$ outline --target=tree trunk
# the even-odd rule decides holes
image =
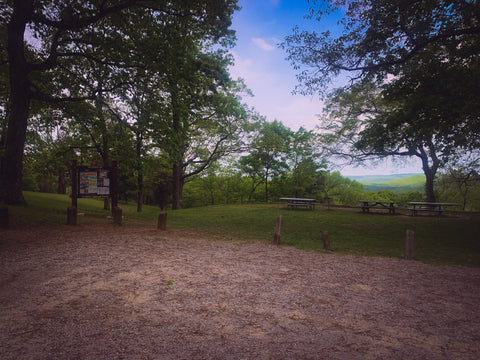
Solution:
[[[211,187],[209,193],[210,191],[210,205],[213,205],[211,206],[215,205],[214,191],[213,187]]]
[[[256,189],[255,183],[255,179],[252,177],[252,184],[250,192],[248,196],[248,202],[251,202],[253,195]]]
[[[426,192],[427,202],[436,202],[436,199],[434,191],[434,185],[435,173],[429,170],[428,171],[424,171],[426,178],[425,190]]]
[[[100,122],[101,134],[100,133],[102,144],[101,152],[102,160],[102,164],[104,168],[109,167],[110,163],[109,134],[106,126],[106,122],[103,110],[103,79],[99,78],[98,91],[98,97],[95,103],[96,108],[98,117]],[[108,197],[104,199],[104,210],[114,210],[110,203],[109,199]]]
[[[137,212],[142,212],[143,204],[143,174],[141,169],[140,168],[137,177],[137,190],[138,188],[137,197]]]
[[[2,161],[2,191],[1,196],[7,204],[26,204],[25,200],[23,196],[22,187],[23,155],[26,135],[29,101],[28,99],[19,99],[18,103],[14,98],[19,96],[12,96],[12,103],[10,116],[8,126],[4,159]]]
[[[4,157],[2,160],[0,197],[8,204],[24,204],[25,202],[22,191],[22,182],[23,156],[26,136],[27,122],[29,114],[30,98],[27,64],[24,53],[24,37],[26,18],[31,1],[14,1],[13,10],[10,21],[8,25],[8,41],[7,45],[9,66],[10,88],[10,97],[8,127],[6,134],[5,149]]]
[[[173,181],[172,186],[173,184],[172,205],[172,210],[176,210],[181,208],[181,202],[183,187],[183,166],[181,162],[179,164],[175,164],[173,167]]]
[[[143,137],[141,131],[136,131],[136,154],[137,160],[136,158],[137,174],[137,212],[142,212],[143,204],[143,178],[142,155],[142,151]]]
[[[422,168],[424,172],[426,179],[425,189],[427,200],[427,202],[436,202],[436,199],[434,191],[434,182],[436,174],[438,168],[440,163],[436,155],[434,147],[432,142],[428,140],[427,144],[430,150],[430,155],[428,155],[424,148],[420,146],[420,156],[422,163]],[[429,164],[429,157],[431,158],[432,164]]]
[[[264,182],[265,180],[265,201],[267,204],[269,199],[268,186],[268,177],[269,173],[267,168],[265,175]]]
[[[181,135],[182,128],[181,127],[181,118],[177,96],[177,91],[173,88],[171,92],[172,98],[172,126],[175,138],[174,142],[172,158],[173,159],[172,178],[172,210],[176,210],[181,208],[181,201],[183,189],[183,184],[184,180],[183,176],[184,168],[183,170],[184,148],[184,140]]]
[[[268,191],[268,179],[265,179],[265,202],[268,203],[269,196]]]
[[[103,131],[102,138],[102,155],[103,167],[106,168],[110,165],[109,147],[108,136],[106,129],[107,128],[103,128],[102,131]],[[104,210],[108,211],[112,210],[110,200],[107,196],[104,200]],[[103,115],[102,111],[100,114],[101,118],[100,118],[103,123],[104,124],[105,124],[103,116]]]
[[[59,169],[58,172],[58,194],[66,194],[66,185],[65,172],[63,169]]]

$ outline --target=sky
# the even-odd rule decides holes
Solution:
[[[239,0],[239,5],[242,9],[234,14],[232,27],[236,32],[237,39],[236,45],[231,51],[235,60],[235,64],[230,70],[232,78],[243,78],[247,86],[253,93],[253,97],[243,97],[244,102],[270,121],[278,120],[293,131],[299,130],[300,126],[312,131],[319,122],[318,116],[322,111],[323,103],[318,96],[293,95],[292,92],[297,84],[296,72],[286,58],[288,54],[278,46],[287,35],[291,34],[294,27],[298,25],[300,29],[314,29],[318,32],[335,27],[336,20],[324,23],[303,18],[308,11],[310,4],[305,0]],[[406,173],[422,173],[420,161],[413,160],[401,165],[385,161],[373,167],[347,167],[335,169],[340,171],[344,176],[351,175],[372,175]]]

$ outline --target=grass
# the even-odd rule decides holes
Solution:
[[[321,231],[328,231],[332,248],[336,253],[372,256],[404,257],[405,233],[407,229],[415,231],[415,259],[426,263],[480,266],[480,243],[477,238],[480,231],[480,214],[466,214],[459,216],[392,216],[385,214],[365,214],[357,209],[334,208],[329,210],[320,206],[315,211],[305,210],[288,210],[282,205],[248,204],[250,205],[229,205],[187,209],[168,212],[167,226],[200,231],[216,239],[247,241],[249,240],[272,241],[276,219],[279,215],[283,215],[282,245],[294,246],[304,250],[322,251]],[[55,224],[66,224],[66,208],[71,205],[71,200],[65,195],[34,193],[25,192],[25,196],[29,206],[10,206],[12,222],[17,225],[31,221],[35,222]],[[145,205],[142,213],[137,213],[135,203],[119,203],[126,218],[125,227],[132,221],[155,226],[160,209]],[[95,221],[105,221],[108,211],[103,210],[103,201],[96,199],[78,199],[78,213],[84,212],[92,216],[78,218],[79,224]]]

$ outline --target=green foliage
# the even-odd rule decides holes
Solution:
[[[288,169],[287,159],[290,149],[290,144],[293,134],[291,130],[276,120],[270,123],[264,119],[260,119],[257,124],[257,130],[250,144],[251,149],[250,154],[243,157],[240,161],[241,170],[247,174],[252,180],[251,196],[260,184],[264,184],[264,201],[269,202],[269,181],[274,177],[279,176]]]
[[[480,211],[480,178],[476,170],[460,167],[456,169],[449,169],[449,171],[444,174],[442,174],[437,182],[437,188],[441,196],[443,201],[453,202],[461,204],[463,210],[472,211]]]
[[[323,90],[331,80],[346,71],[351,72],[356,81],[375,77],[380,83],[391,75],[398,76],[405,70],[421,64],[420,60],[431,59],[435,63],[453,64],[459,68],[476,61],[479,38],[478,20],[479,16],[477,1],[437,1],[423,0],[415,1],[393,0],[327,0],[311,2],[312,6],[307,17],[321,23],[329,16],[335,16],[339,18],[337,29],[329,28],[320,33],[295,28],[291,36],[286,37],[282,45],[289,55],[289,59],[295,68],[303,70],[298,76],[301,86],[298,90],[307,93]]]
[[[356,205],[357,201],[363,198],[363,185],[356,181],[341,176],[340,172],[334,172],[322,171],[318,179],[319,188],[320,194],[316,196],[322,198],[333,198],[335,204]]]

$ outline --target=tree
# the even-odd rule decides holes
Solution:
[[[453,160],[455,153],[460,149],[471,150],[479,147],[480,112],[480,57],[477,50],[480,45],[480,13],[478,3],[469,1],[448,2],[444,1],[361,0],[349,2],[347,7],[343,1],[327,1],[327,7],[316,11],[312,9],[311,16],[320,19],[326,14],[341,10],[345,11],[345,16],[341,21],[343,33],[335,39],[328,31],[321,34],[298,32],[287,38],[283,45],[288,50],[290,59],[297,67],[308,66],[299,76],[302,92],[322,91],[331,79],[341,73],[351,73],[352,80],[349,86],[337,91],[332,97],[338,105],[347,100],[350,104],[349,110],[334,110],[333,117],[340,123],[324,125],[335,131],[349,140],[351,154],[363,156],[420,156],[426,177],[427,200],[434,201],[433,183],[437,170]],[[361,93],[367,89],[367,95]]]
[[[318,182],[320,191],[323,192],[324,198],[329,198],[333,196],[332,191],[333,190],[340,187],[344,180],[344,179],[339,172],[335,172],[331,173],[330,171],[325,171],[320,174]]]
[[[338,171],[332,172],[325,170],[317,173],[317,187],[324,197],[324,200],[328,202],[334,198],[336,203],[354,205],[364,194],[363,185],[357,181],[342,177]]]
[[[173,184],[173,190],[172,209],[179,209],[181,205],[182,192],[185,182],[197,176],[218,160],[227,155],[240,152],[245,148],[244,139],[245,135],[248,131],[248,114],[236,95],[228,89],[227,93],[218,93],[214,95],[199,109],[192,108],[189,115],[183,118],[174,117],[174,136],[166,139],[165,149],[171,157],[173,168],[172,176]]]
[[[413,117],[422,118],[426,117],[425,112],[428,107],[423,106],[411,107],[407,99],[403,98],[395,99],[388,96],[382,96],[382,91],[373,84],[355,84],[349,91],[340,90],[333,94],[327,101],[320,127],[323,133],[320,137],[326,152],[337,159],[342,158],[358,163],[389,157],[418,157],[422,163],[422,168],[426,177],[426,183],[425,187],[428,201],[435,201],[434,184],[435,176],[438,170],[454,160],[462,145],[443,137],[444,129],[432,127],[425,129],[415,121],[408,121]],[[416,101],[416,96],[411,96],[412,101]]]
[[[109,106],[109,111],[117,120],[133,137],[133,146],[134,150],[132,156],[134,159],[133,167],[135,171],[136,178],[137,200],[137,213],[142,211],[144,196],[144,176],[145,160],[153,147],[153,134],[157,131],[161,131],[161,127],[159,124],[165,106],[161,90],[161,85],[158,74],[160,71],[157,67],[151,71],[132,70],[132,80],[128,86],[116,95],[115,103]],[[153,61],[158,62],[156,57]]]
[[[208,52],[204,51],[204,44],[199,40],[181,36],[181,32],[172,31],[173,42],[182,45],[172,48],[167,60],[169,72],[166,78],[166,95],[168,102],[163,123],[163,130],[157,140],[158,147],[168,155],[172,169],[172,209],[180,209],[182,194],[185,182],[197,176],[221,157],[243,149],[243,138],[248,127],[248,113],[241,101],[240,93],[247,91],[241,82],[231,80],[226,68],[233,59],[222,50]]]
[[[203,2],[177,1],[120,0],[100,1],[78,1],[73,3],[62,0],[39,1],[29,0],[8,0],[0,5],[0,19],[7,29],[7,51],[9,86],[9,98],[7,127],[5,137],[5,148],[1,163],[1,182],[0,195],[8,203],[24,203],[21,186],[23,155],[30,105],[33,100],[54,103],[65,101],[81,101],[96,98],[95,88],[84,81],[83,72],[86,67],[80,65],[90,61],[108,66],[112,69],[128,69],[132,62],[125,62],[126,57],[115,57],[114,54],[129,52],[134,64],[138,64],[142,54],[135,53],[135,44],[130,37],[123,36],[127,27],[137,25],[143,29],[138,22],[153,17],[157,32],[162,32],[165,25],[180,19],[185,23],[188,21],[190,32],[215,42],[223,38],[231,22],[231,15],[236,8],[236,0],[212,0]],[[27,29],[35,43],[35,47],[31,47],[24,41]],[[142,34],[148,38],[149,33]]]
[[[437,183],[437,189],[442,197],[442,199],[447,199],[447,201],[460,202],[464,211],[466,210],[477,211],[480,209],[480,176],[479,172],[480,166],[480,159],[477,152],[473,157],[465,157],[455,163],[455,165],[448,168],[445,172],[441,174]]]
[[[252,140],[250,154],[242,158],[240,162],[243,171],[246,171],[252,179],[252,195],[258,185],[262,183],[265,185],[265,202],[269,201],[268,183],[271,178],[279,175],[288,168],[287,160],[290,150],[290,143],[292,139],[292,131],[276,120],[270,123],[265,121],[265,119],[261,119],[259,123],[259,128],[257,133]]]
[[[67,129],[60,116],[62,114],[56,110],[46,108],[35,116],[31,118],[27,134],[24,164],[25,172],[22,183],[25,189],[29,190],[47,192],[56,192],[60,194],[65,194],[67,187],[67,170],[70,165],[74,155],[75,141]]]
[[[281,178],[276,179],[276,183],[279,187],[278,191],[281,196],[308,197],[316,197],[318,191],[317,180],[319,169],[327,167],[323,159],[320,160],[321,154],[319,153],[317,135],[312,131],[308,131],[301,126],[297,131],[291,133],[289,148],[286,159],[288,170]]]
[[[303,197],[312,196],[316,191],[317,173],[320,168],[327,167],[324,161],[319,162],[320,154],[317,148],[317,137],[313,131],[308,131],[301,126],[297,131],[293,133],[291,147],[291,163],[290,167],[291,171],[291,176],[294,186],[294,197]]]
[[[260,158],[255,151],[251,153],[240,158],[237,165],[241,173],[247,176],[249,180],[250,184],[250,189],[248,195],[248,202],[251,202],[255,193],[257,189],[264,181],[264,169]]]
[[[454,200],[459,199],[461,200],[462,211],[466,211],[468,204],[471,210],[478,206],[480,178],[479,174],[474,170],[467,172],[462,169],[450,169],[447,173],[442,175],[438,185],[443,196],[448,197],[454,197]],[[472,194],[476,193],[476,197],[472,198]]]

